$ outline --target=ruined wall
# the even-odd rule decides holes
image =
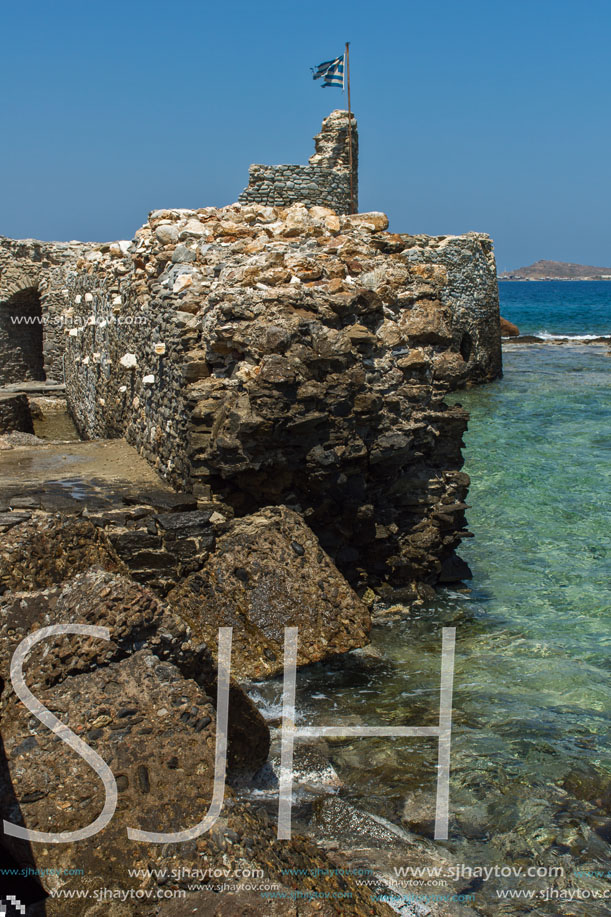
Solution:
[[[31,380],[63,381],[64,327],[62,317],[67,305],[65,281],[76,268],[77,261],[94,247],[87,244],[42,242],[35,240],[16,240],[0,237],[0,385]]]
[[[443,394],[461,385],[493,378],[500,372],[500,336],[494,260],[488,236],[432,237],[389,234],[384,214],[339,216],[327,208],[295,205],[288,209],[234,205],[219,209],[155,211],[126,252],[116,245],[88,255],[66,283],[73,320],[93,315],[94,322],[78,321],[65,337],[66,391],[77,423],[85,436],[126,436],[167,480],[202,497],[218,496],[240,516],[267,505],[286,504],[303,513],[323,545],[350,579],[407,584],[446,576],[461,536],[468,480],[462,472],[461,438],[466,425],[466,412],[445,405]]]
[[[162,283],[145,271],[136,241],[133,252],[126,256],[117,248],[107,251],[101,258],[87,262],[81,271],[69,279],[71,326],[65,338],[66,391],[71,412],[80,433],[87,438],[111,438],[125,436],[165,479],[180,487],[187,485],[190,477],[187,450],[189,418],[184,406],[184,391],[193,370],[188,349],[196,346],[197,332],[191,315],[172,291],[180,289],[184,266],[170,257],[157,268],[168,268]]]
[[[309,206],[322,205],[342,213],[350,213],[350,190],[349,175],[318,166],[284,165],[275,166],[254,164],[249,168],[249,184],[247,189],[239,195],[239,201],[245,203],[254,202],[275,206],[286,206],[299,201]]]
[[[348,214],[358,211],[358,134],[356,118],[352,115],[351,127],[352,141],[352,164],[350,160],[350,147],[348,133],[348,112],[336,110],[324,120],[320,133],[315,137],[316,151],[310,158],[309,165],[251,165],[249,172],[249,185],[239,196],[240,203],[257,203],[274,206],[288,206],[293,203],[302,203],[308,206],[325,205],[340,214]],[[352,190],[350,173],[352,167]]]

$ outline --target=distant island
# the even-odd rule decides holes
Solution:
[[[597,267],[565,262],[546,260],[540,260],[531,265],[499,274],[498,280],[540,281],[547,280],[580,280],[584,281],[611,280],[611,267]]]

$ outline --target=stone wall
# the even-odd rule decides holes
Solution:
[[[22,432],[33,434],[34,432],[32,417],[27,396],[25,394],[16,393],[12,394],[0,394],[0,434],[11,432]]]
[[[352,160],[350,156],[350,146],[348,132],[348,112],[336,110],[324,120],[320,133],[315,137],[316,151],[310,158],[309,165],[251,165],[249,172],[249,184],[239,197],[240,203],[257,203],[274,206],[288,206],[293,203],[302,203],[308,206],[325,205],[340,214],[348,214],[358,211],[358,135],[356,119],[352,114],[351,126],[352,142]]]
[[[302,512],[328,552],[351,580],[403,584],[445,577],[461,535],[468,479],[462,472],[461,441],[467,414],[442,400],[449,389],[498,376],[501,368],[498,304],[492,248],[488,236],[432,237],[389,234],[384,214],[341,216],[326,208],[295,205],[289,208],[234,205],[219,209],[155,211],[129,247],[105,246],[81,259],[79,269],[62,280],[74,325],[64,337],[67,397],[81,433],[89,437],[127,437],[169,482],[202,498],[222,499],[238,516],[281,503]]]
[[[346,212],[351,213],[358,212],[358,164],[359,158],[357,121],[355,115],[342,110],[335,110],[323,121],[320,133],[314,137],[315,145],[315,152],[309,159],[310,164],[318,167],[332,169],[337,172],[348,176],[348,183],[350,186],[350,175],[352,171],[352,196],[351,205]]]
[[[32,240],[16,240],[0,237],[0,385],[31,380],[63,381],[64,326],[62,318],[67,306],[65,280],[76,270],[78,260],[94,249],[94,246],[82,243],[57,243]]]
[[[246,203],[253,202],[275,206],[286,206],[298,202],[311,206],[320,205],[326,206],[340,213],[349,213],[350,190],[349,175],[337,172],[331,169],[313,165],[268,165],[252,164],[249,170],[249,186],[239,197],[240,202]]]

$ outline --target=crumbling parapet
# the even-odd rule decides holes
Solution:
[[[358,211],[358,135],[356,118],[345,111],[335,110],[323,122],[320,133],[315,136],[315,153],[310,157],[309,165],[297,165],[293,164],[271,165],[253,164],[249,171],[249,184],[239,197],[240,203],[260,203],[266,205],[284,207],[296,203],[302,203],[308,206],[323,206],[331,208],[341,215]]]
[[[309,159],[310,165],[332,170],[336,173],[347,177],[351,206],[347,212],[358,212],[358,134],[357,123],[355,115],[342,110],[335,110],[323,121],[320,133],[314,137],[315,145],[315,152]],[[352,182],[350,185],[350,177],[352,173]]]

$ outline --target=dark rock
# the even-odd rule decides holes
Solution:
[[[441,569],[438,577],[438,581],[443,584],[460,582],[461,581],[472,578],[472,573],[467,563],[455,554],[451,554],[443,559]]]
[[[344,652],[367,642],[370,625],[369,612],[326,555],[300,516],[284,507],[273,507],[234,521],[226,534],[219,539],[215,551],[201,569],[168,594],[168,602],[188,621],[194,632],[213,648],[216,644],[218,626],[233,626],[233,654],[236,676],[242,678],[268,676],[282,671],[285,626],[299,626],[298,663],[302,665]]]
[[[176,493],[170,490],[160,490],[146,490],[125,496],[124,500],[126,504],[131,505],[147,504],[151,506],[158,512],[183,512],[197,510],[197,499],[191,494]]]
[[[209,525],[212,510],[200,511],[196,510],[187,512],[183,511],[176,511],[156,516],[157,521],[164,530],[176,532],[177,531],[188,533],[195,531],[205,530]]]
[[[144,765],[138,765],[136,769],[137,780],[140,792],[146,794],[150,793],[150,781],[148,768]]]
[[[0,595],[10,589],[14,591],[42,588],[58,584],[97,564],[107,570],[122,572],[126,569],[103,534],[87,520],[58,516],[37,516],[14,527],[4,536],[0,550]]]
[[[107,642],[80,637],[63,636],[46,642],[45,647],[33,650],[29,664],[29,686],[53,686],[69,674],[73,677],[99,667],[104,667],[132,652],[134,645],[146,648],[168,667],[164,680],[194,678],[201,687],[201,704],[208,704],[209,697],[216,698],[216,671],[212,654],[200,637],[195,644],[188,626],[150,591],[123,576],[119,576],[97,569],[78,576],[55,589],[4,599],[0,602],[0,677],[7,682],[11,656],[19,640],[31,630],[52,623],[88,623],[110,628],[111,640]],[[255,770],[264,763],[269,745],[269,733],[261,715],[235,683],[230,689],[229,745],[229,765],[236,772]],[[129,717],[115,717],[108,727],[124,732],[131,729]],[[136,710],[143,714],[139,703],[125,704],[126,700],[138,701],[137,695],[125,696],[116,711]],[[218,635],[212,633],[215,648]],[[208,709],[200,713],[212,715]],[[92,723],[91,729],[100,725]]]
[[[0,393],[0,434],[15,432],[30,434],[34,433],[33,421],[27,396],[24,394],[12,394]]]
[[[29,520],[31,517],[31,513],[9,512],[2,512],[0,515],[0,528],[4,529],[5,531],[13,527]]]

